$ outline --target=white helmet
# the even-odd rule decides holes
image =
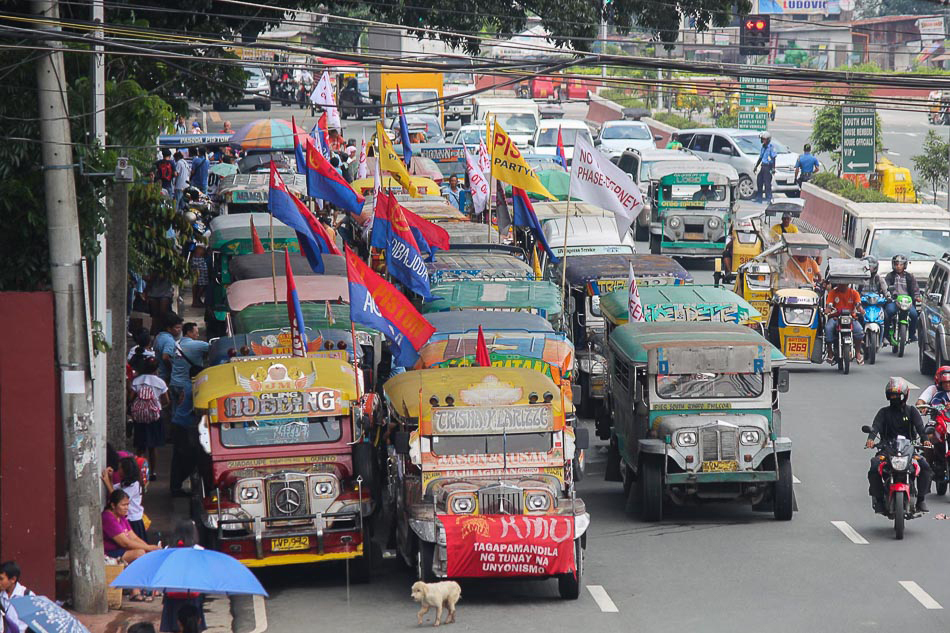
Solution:
[[[770,132],[766,131],[762,131],[761,133],[760,131],[759,138],[762,139],[769,139],[772,137],[771,136]]]

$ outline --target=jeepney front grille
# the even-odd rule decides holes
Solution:
[[[492,486],[478,490],[479,514],[504,514],[508,515],[523,514],[523,491],[516,486],[502,485]]]
[[[738,454],[736,439],[736,429],[703,428],[701,434],[702,461],[737,460]]]
[[[309,497],[306,479],[281,479],[268,482],[267,493],[267,499],[269,515],[273,517],[290,518],[307,515],[309,511]]]

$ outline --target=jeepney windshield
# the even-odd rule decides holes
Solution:
[[[666,399],[744,398],[755,398],[761,395],[764,387],[764,375],[759,373],[697,373],[693,374],[664,374],[656,376],[656,390],[658,397]]]
[[[339,441],[342,437],[343,426],[339,417],[297,417],[289,418],[220,424],[222,444],[228,448],[235,448],[316,443],[330,443]]]
[[[536,433],[517,433],[482,435],[431,436],[432,453],[440,456],[461,455],[478,455],[531,452],[547,453],[551,450],[553,434],[549,432],[540,432]]]
[[[705,202],[726,200],[726,187],[722,185],[674,185],[664,184],[661,188],[661,202],[690,201]]]

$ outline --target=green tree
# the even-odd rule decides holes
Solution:
[[[934,200],[936,200],[938,187],[948,182],[948,169],[950,169],[950,159],[948,159],[948,150],[950,150],[950,143],[943,140],[935,131],[929,130],[921,147],[922,153],[911,158],[919,178],[929,183],[931,187]]]
[[[868,91],[864,89],[851,88],[847,96],[832,96],[828,89],[818,89],[817,93],[825,100],[825,105],[815,110],[813,116],[813,127],[810,139],[814,152],[819,153],[824,152],[829,154],[835,164],[837,175],[841,175],[841,105],[847,102],[862,101],[868,101]],[[878,152],[883,150],[882,125],[880,115],[875,114],[875,147]]]

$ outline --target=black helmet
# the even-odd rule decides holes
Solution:
[[[872,256],[867,256],[864,258],[868,264],[870,275],[873,276],[877,274],[879,269],[879,261],[876,257]]]
[[[892,266],[896,266],[898,263],[902,264],[906,267],[908,261],[907,257],[901,254],[896,254],[898,255],[893,256],[891,262],[892,260]]]
[[[891,401],[899,398],[901,403],[902,404],[906,403],[909,393],[909,386],[906,380],[901,377],[891,377],[888,382],[885,389],[885,395],[888,400]]]

